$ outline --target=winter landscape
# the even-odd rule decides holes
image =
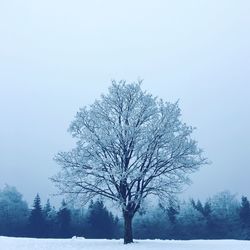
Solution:
[[[249,184],[250,98],[250,32],[250,2],[243,0],[170,1],[166,0],[108,1],[13,0],[0,2],[0,220],[0,250],[109,250],[113,249],[164,250],[250,250],[250,188]]]
[[[250,241],[220,240],[212,240],[208,241],[202,240],[190,241],[148,240],[136,240],[133,245],[123,245],[121,240],[98,240],[76,239],[63,239],[59,240],[53,239],[33,239],[7,238],[1,237],[0,239],[1,249],[12,250],[31,250],[52,250],[56,249],[61,250],[114,250],[112,249],[123,250],[127,249],[144,250],[150,249],[159,250],[163,250],[167,249],[172,250],[235,250],[250,250]]]

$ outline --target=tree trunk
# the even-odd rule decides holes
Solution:
[[[133,243],[133,237],[132,226],[132,222],[133,216],[132,216],[129,214],[125,212],[123,213],[124,221],[124,244]]]

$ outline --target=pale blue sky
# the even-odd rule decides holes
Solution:
[[[30,203],[38,191],[44,200],[55,191],[48,178],[59,170],[51,158],[60,150],[70,149],[74,144],[66,130],[79,107],[90,104],[102,93],[106,91],[111,79],[125,79],[132,81],[144,78],[143,88],[166,100],[173,101],[180,99],[180,105],[183,111],[183,120],[197,128],[195,136],[213,164],[193,175],[193,185],[188,188],[184,195],[204,198],[217,192],[227,189],[233,192],[250,196],[249,182],[250,170],[249,160],[250,152],[250,27],[250,2],[238,0],[206,1],[145,1],[100,1],[58,1],[9,0],[0,2],[0,153],[0,188],[6,183],[16,186]]]

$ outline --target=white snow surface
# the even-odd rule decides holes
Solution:
[[[64,239],[40,239],[20,238],[4,237],[0,237],[0,249],[3,250],[123,250],[127,249],[144,250],[150,249],[151,250],[250,250],[250,241],[228,240],[192,240],[188,241],[170,240],[135,240],[135,243],[126,245],[124,245],[122,240],[97,240],[80,238]]]

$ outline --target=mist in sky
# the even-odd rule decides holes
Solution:
[[[203,168],[192,176],[193,183],[182,195],[204,198],[224,190],[229,190],[240,195],[250,195],[249,183],[250,169],[249,161],[250,151],[250,17],[250,1],[165,1],[76,1],[49,0],[37,1],[28,0],[22,1],[10,0],[0,2],[0,153],[0,189],[5,183],[15,186],[30,203],[39,191],[43,201],[56,191],[49,178],[60,169],[52,159],[58,151],[70,150],[75,143],[66,131],[79,108],[92,103],[102,93],[106,93],[112,79],[124,79],[130,82],[144,79],[142,88],[167,101],[179,101],[184,121],[189,125],[197,127],[194,136],[212,164]]]

